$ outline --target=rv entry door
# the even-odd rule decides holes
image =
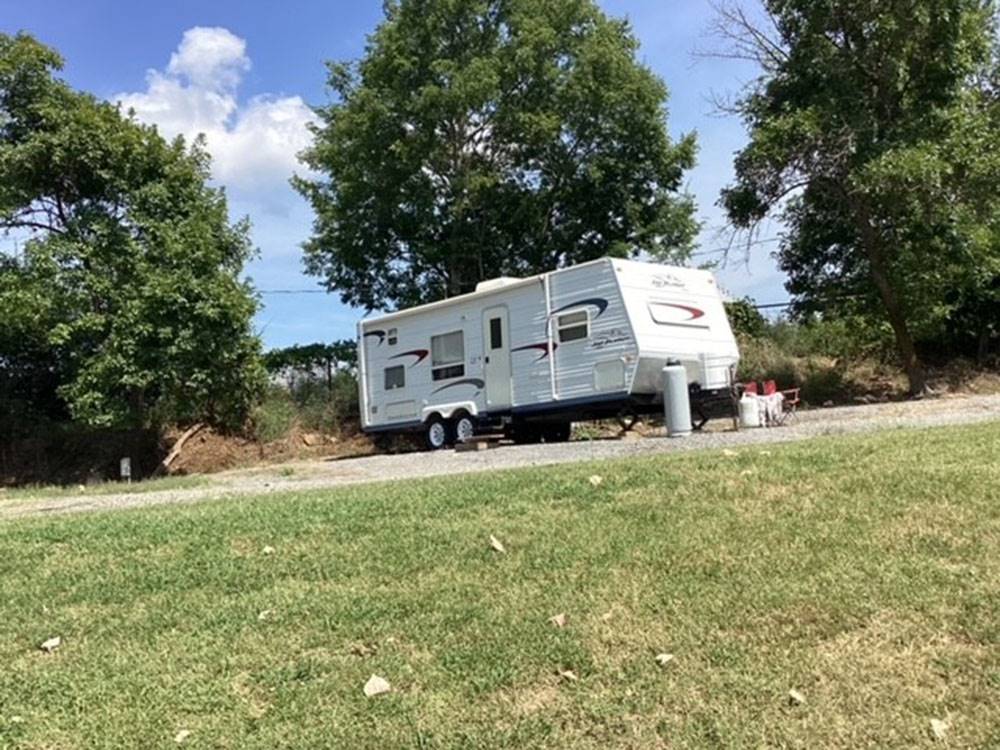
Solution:
[[[486,384],[486,395],[487,409],[491,410],[507,408],[512,402],[510,345],[509,338],[509,317],[506,305],[486,309],[483,314],[484,334],[484,377]]]

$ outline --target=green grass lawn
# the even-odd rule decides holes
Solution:
[[[212,748],[668,748],[745,747],[831,748],[1000,747],[1000,424],[822,440],[795,445],[536,469],[173,507],[11,522],[0,525],[0,748],[173,748],[178,731],[190,731],[182,746]],[[388,679],[394,692],[368,699],[361,688],[373,673]],[[48,655],[37,647],[51,636],[62,636],[62,647]],[[949,724],[944,741],[932,739],[931,718]],[[505,555],[490,548],[491,533],[504,542]],[[664,668],[654,659],[661,651],[675,656]],[[800,706],[788,701],[792,688],[806,697]],[[567,614],[563,629],[548,622],[557,613]]]
[[[97,495],[122,494],[138,494],[162,490],[185,489],[206,485],[209,480],[201,476],[190,476],[178,475],[129,483],[121,482],[106,482],[90,485],[70,485],[66,486],[48,485],[32,485],[16,488],[0,488],[0,504],[9,501],[33,500],[43,498],[62,498],[76,496],[83,497]]]

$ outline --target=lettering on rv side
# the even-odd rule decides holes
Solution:
[[[589,348],[596,350],[604,349],[616,344],[629,342],[631,337],[626,329],[618,328],[614,328],[602,333],[594,338],[593,342]]]

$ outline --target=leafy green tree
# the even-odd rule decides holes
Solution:
[[[305,245],[306,267],[346,301],[369,309],[405,306],[471,291],[479,280],[499,275],[524,275],[606,255],[624,256],[644,251],[662,259],[684,259],[697,230],[692,200],[681,192],[684,171],[693,165],[696,149],[693,135],[673,144],[666,129],[666,86],[635,58],[638,44],[626,22],[607,18],[592,0],[388,0],[385,19],[370,38],[366,56],[356,63],[330,63],[329,83],[337,101],[320,109],[314,144],[302,158],[320,177],[294,181],[315,209],[314,235]]]
[[[257,304],[251,287],[239,277],[252,252],[246,221],[230,225],[224,193],[206,186],[210,161],[201,143],[166,142],[153,128],[142,126],[111,105],[74,90],[54,76],[62,63],[57,53],[25,35],[0,36],[0,230],[21,249],[0,261],[0,317],[4,322],[0,343],[0,391],[15,392],[33,404],[58,402],[75,419],[94,426],[149,426],[170,421],[206,420],[226,426],[240,425],[264,381],[258,341],[250,329]]]
[[[270,350],[264,354],[264,365],[270,374],[291,380],[298,378],[314,378],[321,374],[329,390],[333,388],[334,374],[339,371],[353,372],[357,365],[357,346],[355,340],[340,340],[329,344],[317,343],[306,345],[300,345]]]
[[[994,4],[983,0],[891,0],[875,3],[846,0],[763,0],[766,21],[755,24],[749,12],[731,4],[720,7],[720,29],[732,43],[729,54],[754,60],[763,72],[733,105],[750,129],[751,141],[736,158],[736,183],[723,192],[722,202],[735,226],[752,229],[770,212],[779,212],[789,228],[778,256],[801,310],[846,311],[888,321],[913,394],[925,391],[925,375],[915,342],[921,339],[939,339],[963,297],[990,289],[1000,275],[1000,195],[995,188],[1000,171],[996,145],[1000,136],[988,84],[993,64]]]
[[[762,337],[767,331],[767,321],[754,304],[754,300],[748,297],[740,299],[730,301],[725,303],[725,310],[734,334],[754,338]]]
[[[295,411],[294,417],[303,427],[325,431],[334,428],[339,430],[356,423],[358,418],[357,349],[355,340],[341,340],[328,344],[316,343],[271,350],[264,355],[264,363],[269,373],[281,382],[275,383],[257,413],[265,415],[269,412],[280,412],[281,404],[293,404]]]

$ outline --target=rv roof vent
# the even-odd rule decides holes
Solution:
[[[501,277],[492,279],[479,282],[476,287],[476,292],[489,291],[498,289],[519,282],[521,279],[510,277]]]

